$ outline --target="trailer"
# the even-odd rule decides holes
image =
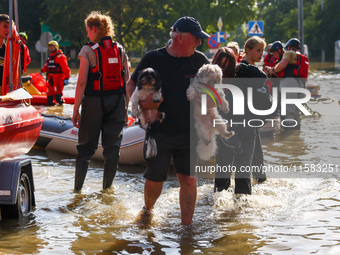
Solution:
[[[35,205],[34,187],[32,166],[31,161],[28,157],[22,156],[17,157],[0,161],[0,201],[1,219],[19,218],[27,215],[34,209]]]

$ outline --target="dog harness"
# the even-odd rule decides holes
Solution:
[[[91,42],[87,44],[92,48],[95,53],[96,57],[96,67],[91,67],[88,76],[87,85],[85,91],[86,95],[100,95],[122,93],[125,89],[123,76],[125,72],[121,62],[121,50],[122,46],[116,42],[112,42],[111,37],[104,37],[99,44]]]

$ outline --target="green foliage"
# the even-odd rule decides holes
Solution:
[[[164,46],[168,42],[170,28],[179,17],[186,16],[192,16],[199,20],[203,28],[210,33],[214,33],[218,30],[217,25],[218,18],[221,16],[223,21],[223,30],[233,34],[237,25],[247,22],[249,18],[255,17],[255,7],[256,0],[218,0],[171,0],[169,1],[161,0],[70,0],[19,0],[19,11],[22,30],[26,31],[29,37],[29,47],[34,47],[35,42],[39,40],[41,32],[40,24],[49,25],[52,31],[61,35],[63,40],[67,40],[71,41],[71,47],[75,48],[79,48],[79,41],[83,44],[87,42],[84,19],[93,9],[104,13],[108,13],[112,18],[115,26],[116,40],[124,45],[131,56],[141,56],[147,51],[151,49]],[[6,6],[8,10],[8,1],[0,1],[0,7]],[[205,41],[204,41],[200,49],[205,50],[208,48]]]
[[[259,3],[259,14],[257,19],[264,21],[264,36],[267,43],[276,41],[280,41],[285,42],[292,37],[289,36],[297,37],[298,33],[297,28],[297,0],[265,0],[261,3]]]
[[[151,49],[164,46],[168,42],[170,28],[179,17],[186,16],[192,16],[199,20],[203,28],[209,33],[214,33],[218,30],[217,25],[218,18],[222,17],[223,25],[222,31],[232,34],[229,40],[235,40],[242,46],[247,37],[243,24],[247,24],[251,20],[264,20],[264,36],[267,43],[279,40],[285,42],[290,38],[298,36],[298,11],[297,0],[172,0],[168,1],[162,0],[49,0],[18,0],[20,31],[26,31],[29,37],[28,46],[34,49],[35,42],[39,40],[41,32],[41,23],[49,25],[52,31],[57,32],[62,36],[63,40],[70,40],[72,48],[79,48],[79,41],[83,44],[87,42],[84,19],[93,9],[109,14],[115,23],[116,40],[124,45],[131,56],[141,56],[147,51]],[[335,20],[340,10],[339,0],[335,0],[304,0],[304,20],[305,42],[308,46],[313,58],[319,58],[321,54],[321,48],[324,47],[327,59],[332,59],[334,54],[334,42],[340,38],[340,23]],[[0,8],[2,13],[8,13],[8,0],[0,0]],[[206,51],[208,48],[204,40],[199,50]],[[324,1],[323,10],[320,5],[322,1]]]
[[[310,57],[316,60],[320,60],[321,53],[321,49],[324,49],[328,60],[334,60],[334,42],[340,39],[340,22],[335,21],[340,9],[339,0],[323,0],[324,4],[323,11],[321,7],[322,0],[303,0],[304,20],[304,28],[305,42],[309,47]],[[264,21],[264,35],[267,43],[279,40],[285,42],[293,37],[298,37],[298,0],[264,0],[258,4],[259,10],[257,17],[257,19]]]

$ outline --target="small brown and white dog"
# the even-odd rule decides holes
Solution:
[[[229,105],[225,98],[225,95],[222,89],[216,89],[214,84],[222,84],[222,69],[218,65],[212,64],[204,64],[198,71],[193,81],[187,90],[187,97],[189,101],[193,101],[194,105],[194,118],[195,122],[194,126],[197,132],[198,138],[198,143],[196,149],[199,158],[206,161],[215,156],[217,148],[216,139],[216,135],[219,134],[224,138],[228,138],[234,135],[234,132],[229,132],[225,123],[221,124],[213,125],[214,119],[223,119],[218,112],[217,107],[207,108],[207,112],[206,115],[202,115],[201,110],[201,94],[205,93],[203,89],[209,90],[217,102],[221,100],[222,104],[218,103],[218,107],[223,111],[227,113],[229,112]],[[215,93],[217,92],[219,99]]]
[[[139,73],[137,84],[136,83],[136,88],[131,97],[132,108],[131,115],[134,118],[138,118],[140,122],[141,126],[144,130],[151,131],[149,130],[155,128],[165,119],[165,113],[158,111],[158,108],[140,108],[139,102],[144,100],[148,98],[153,93],[152,100],[155,103],[160,103],[162,100],[161,82],[160,78],[158,74],[154,69],[150,68],[146,68]],[[157,147],[155,139],[147,132],[145,143],[146,147],[146,150],[145,154],[148,159],[157,155]]]

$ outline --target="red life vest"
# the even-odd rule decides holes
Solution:
[[[59,55],[63,53],[62,52],[61,50],[58,50],[54,55],[49,57],[46,61],[47,65],[47,71],[45,72],[50,73],[62,73],[62,69],[60,65],[53,60]]]
[[[274,67],[276,65],[277,59],[272,55],[268,53],[265,57],[264,60],[264,66]]]
[[[96,57],[96,66],[90,68],[86,87],[85,91],[85,95],[100,95],[120,93],[124,92],[124,82],[123,75],[124,71],[122,67],[121,56],[121,46],[116,42],[112,42],[111,37],[103,37],[100,44],[91,42],[87,44],[95,51]]]
[[[281,77],[294,77],[306,79],[308,78],[309,62],[308,58],[305,56],[299,53],[297,53],[297,62],[294,64],[288,64],[286,68],[282,71],[278,73],[278,76]]]

